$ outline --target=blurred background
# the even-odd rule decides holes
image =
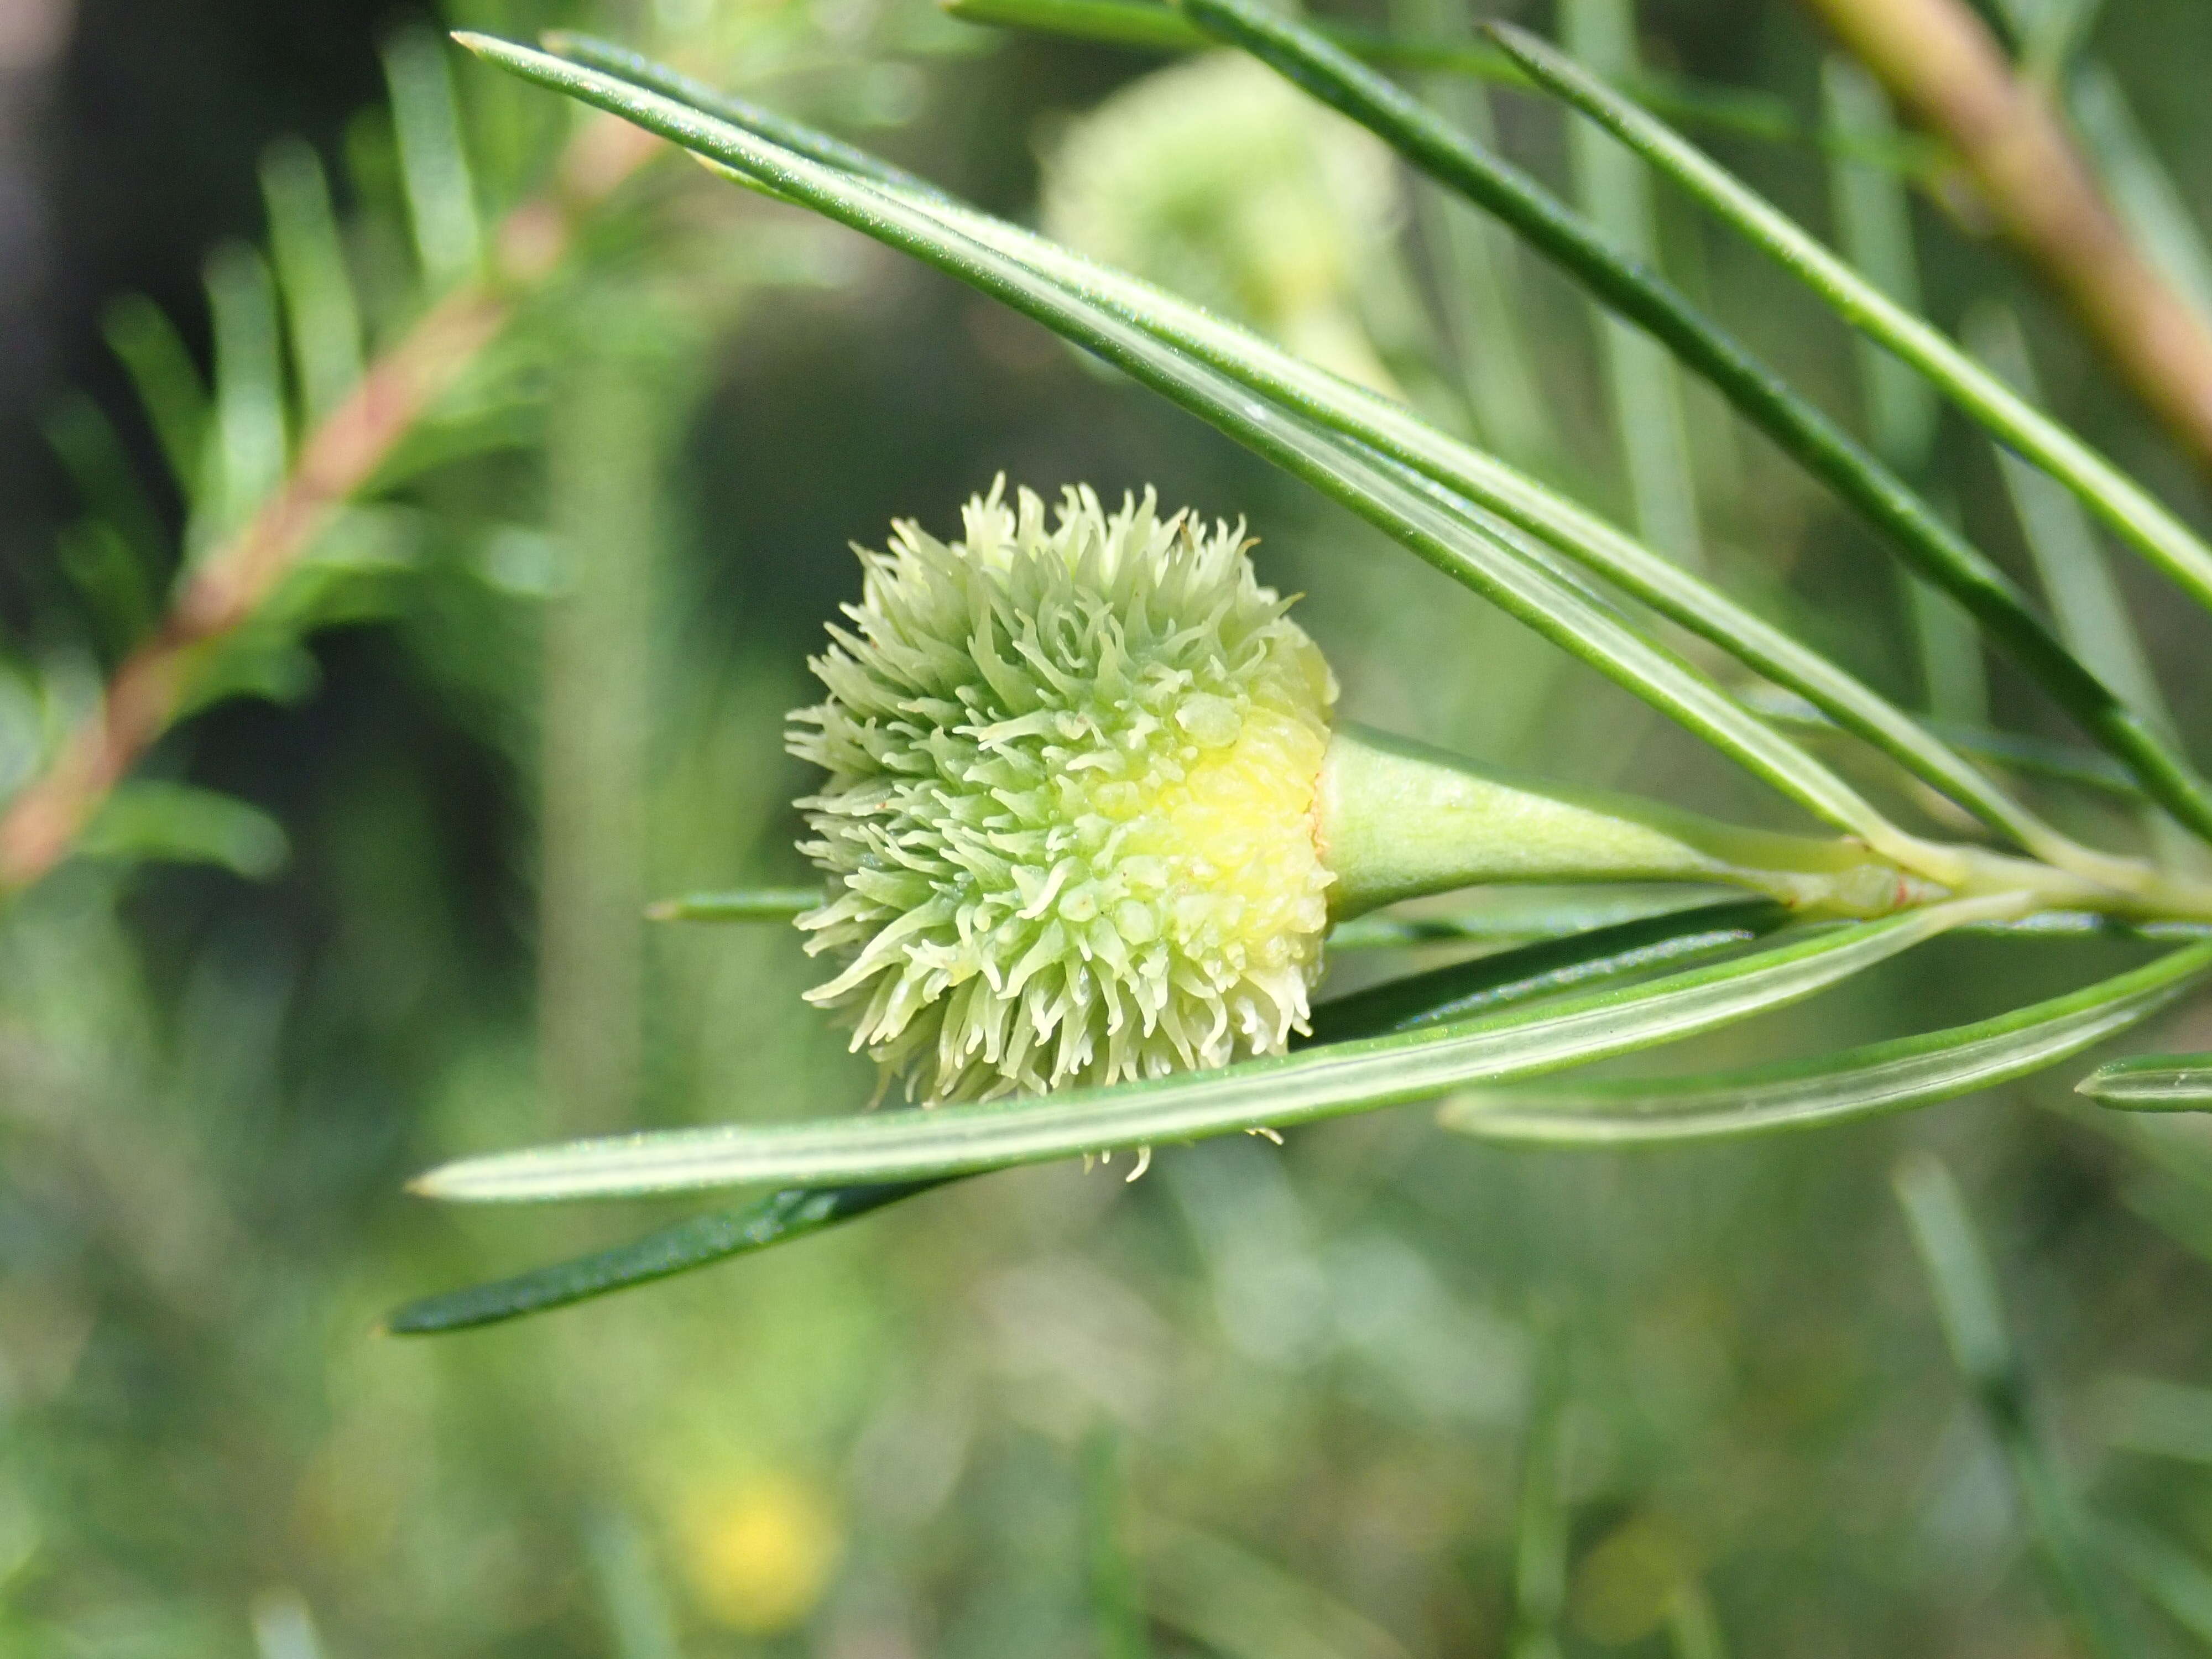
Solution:
[[[2200,1652],[2212,1635],[2212,1150],[2188,1123],[2116,1129],[2070,1111],[2065,1075],[1819,1136],[1635,1156],[1504,1151],[1442,1135],[1422,1109],[1161,1153],[1145,1180],[1054,1166],[966,1183],[789,1248],[508,1328],[430,1340],[374,1334],[394,1304],[636,1234],[681,1211],[644,1205],[458,1213],[404,1195],[404,1178],[440,1158],[617,1127],[856,1110],[873,1078],[799,994],[819,977],[787,927],[647,924],[659,895],[805,878],[781,718],[814,696],[805,663],[894,516],[944,532],[997,472],[1049,495],[1077,481],[1252,521],[1261,568],[1333,657],[1348,714],[1487,759],[1786,824],[1753,786],[1623,696],[1218,437],[951,282],[648,151],[449,50],[443,28],[592,27],[880,149],[952,189],[1191,294],[1470,434],[1700,568],[1911,707],[2051,737],[2065,728],[1779,453],[1511,241],[1240,60],[1166,58],[967,26],[911,0],[0,0],[0,793],[23,787],[187,574],[221,554],[359,372],[469,301],[432,395],[252,624],[194,657],[191,708],[67,859],[0,916],[0,1653],[73,1655],[1134,1659],[1100,1595],[1119,1582],[1152,1652],[1263,1659],[2069,1652],[1996,1448],[1953,1369],[1888,1180],[1906,1146],[1941,1148],[1982,1225],[2064,1478],[2098,1518],[2145,1653]],[[1762,189],[2045,398],[2201,526],[2212,514],[2203,481],[1790,0],[1475,1],[1721,119],[1692,130]],[[1424,89],[1594,212],[1929,489],[2022,580],[2105,565],[2079,518],[1874,359],[1788,280],[1535,99],[1441,77]],[[2057,93],[2143,245],[2184,289],[2212,303],[2211,10],[2197,0],[2019,3],[1989,15]],[[1798,1051],[1979,1016],[2126,961],[2120,945],[1950,941],[1812,1004],[1686,1048],[1682,1066]],[[2212,713],[2203,623],[2120,559],[2109,565],[2184,732]],[[1401,0],[1347,19],[1449,39],[1471,26],[1460,0]],[[2148,834],[2118,801],[2074,790],[2048,810],[2116,843]],[[2212,1047],[2203,1008],[2166,1021],[2165,1047]],[[1340,987],[1407,964],[1347,955]]]

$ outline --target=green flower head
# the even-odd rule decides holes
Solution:
[[[843,968],[809,999],[852,1010],[854,1041],[928,1102],[1150,1077],[1281,1050],[1304,1023],[1328,917],[1314,815],[1336,686],[1318,649],[1253,572],[1243,526],[1158,514],[1152,491],[1109,514],[1089,488],[1069,488],[1054,511],[1025,489],[1007,503],[1002,480],[964,507],[962,539],[946,544],[902,521],[886,553],[862,550],[864,593],[813,668],[828,697],[793,716],[792,751],[829,772],[822,792],[800,802],[814,836],[802,848],[832,878],[829,900],[799,922]]]

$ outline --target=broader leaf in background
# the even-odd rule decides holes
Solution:
[[[105,860],[204,863],[219,866],[248,879],[265,879],[282,868],[289,853],[284,829],[265,812],[233,797],[174,781],[136,781],[116,788],[78,842],[83,856]]]

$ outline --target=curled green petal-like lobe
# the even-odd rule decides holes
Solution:
[[[829,696],[793,716],[792,751],[829,771],[822,792],[800,802],[814,836],[802,847],[833,878],[829,902],[799,921],[842,969],[809,998],[851,1011],[855,1041],[926,1100],[967,1098],[1148,1077],[1279,1051],[1304,1024],[1328,915],[1313,815],[1335,686],[1319,651],[1251,569],[1243,526],[1159,514],[1151,491],[1109,514],[1089,489],[1070,489],[1054,512],[1027,489],[1006,501],[1002,481],[964,508],[962,539],[946,544],[902,522],[887,552],[862,551],[864,593],[813,668]]]

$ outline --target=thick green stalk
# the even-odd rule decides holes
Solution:
[[[1942,890],[1851,841],[1781,835],[1735,827],[1633,797],[1570,788],[1510,776],[1408,740],[1352,726],[1336,731],[1323,767],[1316,807],[1317,839],[1334,881],[1329,890],[1332,920],[1343,920],[1401,900],[1480,884],[1677,881],[1739,885],[1782,902],[1804,917],[1871,917],[1942,896]]]
[[[1249,51],[1346,116],[1367,126],[1419,167],[1499,216],[1600,297],[1659,337],[1795,458],[1853,505],[1925,576],[1952,592],[2029,674],[2101,744],[2130,767],[2151,794],[2201,836],[2212,840],[2212,787],[2142,718],[2073,658],[2014,585],[1869,451],[1792,391],[1747,348],[1705,317],[1672,285],[1613,248],[1583,218],[1532,179],[1480,149],[1398,87],[1312,32],[1245,0],[1180,0],[1184,13],[1210,34]]]
[[[2212,894],[2170,884],[2130,894],[2049,866],[1964,846],[1929,847],[1929,856],[1900,862],[1856,839],[1784,835],[1728,824],[1640,798],[1516,777],[1404,738],[1347,726],[1333,736],[1316,793],[1316,836],[1334,881],[1329,891],[1332,920],[1344,920],[1389,903],[1472,885],[1510,883],[1676,882],[1736,885],[1778,901],[1805,918],[1876,917],[1954,895],[2030,894],[2038,908],[2129,915],[2212,915]]]

